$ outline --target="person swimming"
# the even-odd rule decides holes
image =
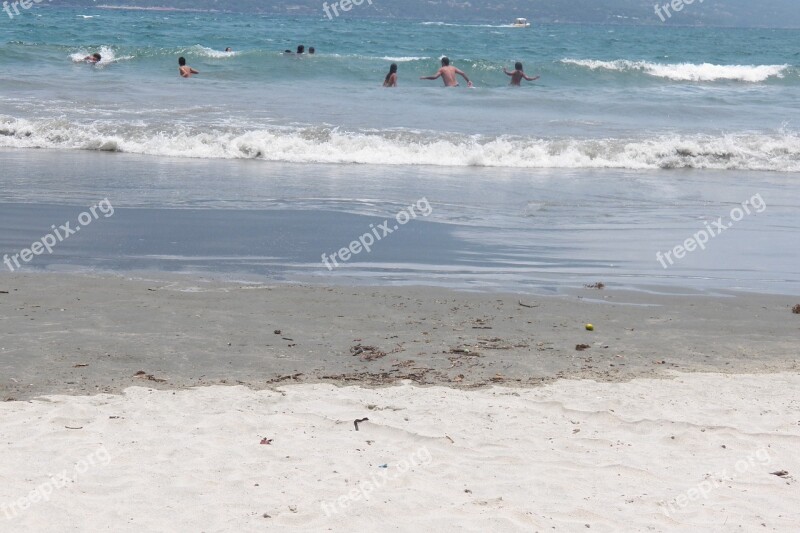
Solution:
[[[228,47],[225,50],[225,52],[229,52],[227,53],[233,52],[232,48]]]
[[[310,47],[308,52],[310,56],[315,54],[315,49],[314,47]]]
[[[522,79],[529,81],[534,81],[540,78],[538,76],[534,77],[530,77],[525,74],[523,70],[523,64],[520,62],[515,62],[515,71],[510,72],[504,67],[503,69],[504,73],[512,78],[510,84],[510,85],[515,86],[521,86]]]
[[[422,77],[419,79],[426,80],[435,80],[441,77],[446,87],[455,87],[459,85],[457,81],[457,75],[462,76],[467,82],[469,87],[473,87],[473,84],[464,72],[450,65],[450,61],[448,57],[443,57],[441,60],[442,67],[438,70],[436,74],[432,76]]]
[[[297,51],[296,53],[297,55],[301,55],[305,53],[305,47],[304,45],[300,45],[297,47]]]
[[[85,61],[89,63],[97,63],[101,62],[102,58],[101,54],[97,53],[93,54],[85,57],[84,60]]]
[[[198,74],[200,72],[186,65],[186,60],[184,57],[180,57],[178,61],[179,61],[179,72],[182,78],[190,78],[193,74]]]
[[[389,72],[386,76],[382,87],[397,87],[397,83],[398,77],[397,73],[398,69],[398,64],[391,64]]]

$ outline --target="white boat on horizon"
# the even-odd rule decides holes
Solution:
[[[523,18],[517,18],[512,25],[512,27],[519,28],[523,28],[530,27],[530,23],[527,19]]]

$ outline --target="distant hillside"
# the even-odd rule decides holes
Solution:
[[[797,0],[696,0],[663,22],[654,11],[654,4],[666,5],[670,0],[406,0],[371,0],[363,0],[363,4],[350,10],[343,16],[355,18],[391,18],[436,21],[472,21],[507,22],[520,15],[537,22],[600,23],[628,24],[781,27],[800,28],[800,11]],[[324,16],[322,9],[323,0],[97,0],[58,0],[61,5],[95,6],[102,4],[113,6],[167,7],[191,9],[262,13],[305,16]]]

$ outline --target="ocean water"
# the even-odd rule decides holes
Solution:
[[[800,32],[790,30],[704,29],[555,25],[517,29],[500,25],[360,21],[346,18],[278,19],[263,16],[150,11],[76,10],[40,5],[12,19],[0,19],[0,146],[110,151],[181,157],[232,158],[305,163],[350,163],[537,168],[701,169],[799,171]],[[477,89],[443,90],[441,82],[421,81],[418,77],[434,73],[443,54],[473,78]],[[539,82],[511,89],[501,69],[522,60],[528,73],[542,76]],[[399,90],[384,91],[380,84],[392,61],[399,65]],[[181,54],[202,74],[188,81],[177,77],[177,59]],[[319,50],[314,57],[285,57],[281,51],[301,43]],[[105,58],[97,67],[79,60],[98,50]],[[235,53],[220,52],[230,45]]]
[[[726,288],[800,294],[800,43],[800,32],[789,30],[550,25],[519,29],[497,24],[452,24],[440,21],[377,21],[276,18],[250,15],[94,9],[77,10],[42,4],[11,20],[0,21],[0,254],[17,252],[60,223],[107,196],[117,208],[115,215],[25,267],[35,269],[163,270],[304,281],[447,285],[455,288],[548,292],[595,281],[630,287],[670,286],[705,291]],[[412,222],[388,241],[331,272],[319,260],[423,196],[431,202],[432,216]],[[767,210],[750,215],[700,250],[664,270],[655,258],[759,193]],[[443,89],[441,82],[418,79],[435,72],[444,54],[471,77],[477,88]],[[501,69],[517,61],[541,80],[513,89]],[[399,64],[399,89],[380,87],[392,62]],[[179,55],[201,73],[189,80],[178,77]],[[283,55],[299,44],[318,49],[312,58]],[[80,59],[98,50],[105,59],[97,66]]]

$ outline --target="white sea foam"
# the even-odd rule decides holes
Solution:
[[[455,134],[403,131],[350,132],[330,127],[278,128],[249,130],[202,128],[167,131],[108,123],[76,124],[60,119],[34,121],[0,116],[0,147],[37,148],[112,151],[173,157],[247,159],[300,163],[326,163],[394,165],[471,166],[522,168],[604,168],[639,169],[682,168],[800,172],[800,136],[794,132],[778,132],[770,134],[748,133],[717,135],[666,135],[636,139],[601,138],[597,139],[468,136]]]
[[[114,50],[107,46],[102,46],[97,52],[101,54],[102,60],[96,65],[103,66],[123,61],[134,59],[134,56],[124,56],[116,57]],[[85,58],[95,52],[94,51],[90,52],[84,49],[69,55],[72,61],[77,63],[84,62]]]
[[[227,52],[206,47],[198,44],[191,48],[190,52],[194,54],[202,57],[206,57],[214,59],[221,59],[233,57],[240,54],[237,51]]]
[[[433,26],[439,26],[462,27],[471,27],[494,28],[511,28],[516,27],[512,24],[495,25],[487,24],[459,24],[455,23],[437,22],[430,21],[426,22],[421,22],[420,25]]]
[[[770,78],[783,78],[790,65],[717,65],[708,63],[698,64],[687,63],[671,64],[663,64],[640,61],[621,60],[611,61],[605,61],[581,59],[563,59],[561,63],[588,68],[592,70],[604,70],[624,72],[642,72],[650,76],[669,79],[677,81],[689,81],[706,82],[726,80],[756,83],[765,81]]]
[[[387,61],[400,62],[409,62],[421,60],[427,60],[432,58],[426,57],[417,57],[413,56],[405,57],[391,57],[387,56],[380,59]]]

